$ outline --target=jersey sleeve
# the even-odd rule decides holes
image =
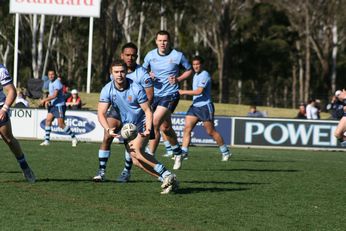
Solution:
[[[186,69],[184,70],[189,70],[191,69],[191,65],[188,60],[185,56],[186,55],[182,54],[181,61],[180,60],[180,65],[181,65]]]
[[[138,85],[136,86],[137,98],[139,100],[137,100],[139,104],[146,103],[144,102],[148,101],[146,93],[143,87],[142,87]]]
[[[208,84],[210,80],[210,77],[207,75],[209,74],[203,73],[197,81],[197,87],[200,88],[205,88]]]
[[[107,84],[106,86],[102,88],[100,95],[99,102],[110,103],[111,103],[110,94],[109,88]]]
[[[64,87],[63,86],[60,80],[56,79],[58,80],[54,81],[53,88],[55,90],[60,90]]]
[[[151,78],[146,70],[147,69],[141,68],[141,74],[140,72],[141,78],[140,76],[141,82],[141,84],[143,88],[148,88],[153,87],[153,83],[152,78]]]
[[[0,66],[0,82],[2,86],[6,86],[8,84],[12,83],[12,79],[8,71],[5,67],[1,66],[3,67]]]
[[[143,67],[148,70],[150,66],[150,52],[145,56],[144,61],[142,65],[142,67]]]

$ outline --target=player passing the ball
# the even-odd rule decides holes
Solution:
[[[13,84],[12,79],[8,72],[7,68],[2,64],[0,64],[0,84],[1,82],[0,89],[0,134],[2,139],[8,146],[12,152],[15,156],[22,170],[24,175],[28,182],[33,183],[35,182],[35,176],[28,164],[25,158],[25,156],[17,139],[13,136],[10,118],[9,115],[10,106],[12,105],[16,97],[16,90]],[[7,91],[7,97],[4,93],[3,90]]]
[[[127,72],[126,77],[132,80],[143,87],[146,93],[148,100],[150,104],[153,97],[153,86],[152,79],[144,68],[136,63],[138,49],[136,45],[130,42],[122,46],[120,58],[122,59],[127,66]],[[101,182],[105,181],[106,175],[106,169],[108,160],[111,155],[111,151],[110,147],[114,137],[110,136],[107,132],[104,132],[103,140],[98,151],[99,167],[97,173],[92,179],[96,182]],[[121,173],[117,179],[118,182],[124,183],[129,181],[131,176],[132,160],[130,154],[125,150],[125,156],[124,167]],[[110,128],[115,128],[116,132],[121,126],[121,122],[120,115],[117,108],[111,107],[110,108],[107,113],[107,121]],[[113,78],[112,73],[110,73],[111,82]]]
[[[118,108],[120,115],[122,124],[131,123],[137,126],[138,134],[136,138],[132,140],[125,140],[124,144],[127,151],[131,156],[134,165],[135,165],[151,175],[162,179],[162,194],[166,194],[178,188],[176,176],[166,169],[164,165],[158,162],[153,155],[145,153],[144,149],[148,141],[152,124],[152,120],[153,114],[144,89],[134,81],[126,77],[127,67],[124,62],[119,60],[112,63],[110,69],[113,80],[105,85],[101,91],[98,107],[98,119],[103,128],[113,137],[120,137],[120,135],[116,134],[113,129],[109,127],[106,116],[107,110],[111,104],[113,108]]]

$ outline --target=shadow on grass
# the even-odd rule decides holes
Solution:
[[[153,183],[160,182],[153,180],[132,180],[128,182],[124,183],[123,182],[119,182],[115,180],[106,179],[105,181],[101,182],[96,182],[91,179],[93,178],[83,179],[73,179],[63,178],[59,179],[55,178],[46,178],[42,179],[37,179],[36,182],[88,182],[94,184],[107,184],[111,183],[114,184],[114,183],[119,184],[123,184],[142,183]]]
[[[295,172],[300,172],[303,170],[291,169],[257,169],[244,168],[240,169],[202,169],[204,170],[198,169],[184,169],[184,171],[213,171],[218,172],[216,171],[225,172],[238,172],[236,171],[243,172],[288,172],[286,173]]]
[[[1,173],[8,174],[14,174],[23,173],[20,171],[0,171],[0,175]]]
[[[228,181],[208,181],[210,180],[203,181],[197,180],[199,181],[194,180],[190,181],[186,180],[183,181],[179,181],[182,183],[186,183],[199,184],[227,184],[244,185],[256,185],[269,184],[267,183],[250,182],[244,182]]]
[[[226,192],[231,192],[242,191],[251,190],[248,188],[217,188],[193,187],[185,187],[178,189],[178,191],[174,193],[177,194],[186,194],[199,193],[210,192],[208,193]]]
[[[220,169],[216,171],[236,171],[253,172],[288,172],[286,173],[295,172],[301,172],[301,170],[291,169],[253,169],[246,168],[242,169]]]
[[[75,179],[63,178],[59,179],[53,178],[43,178],[45,179],[40,178],[42,179],[37,179],[36,182],[93,182],[91,178],[89,179]]]
[[[256,162],[271,163],[276,163],[274,162],[283,163],[294,163],[298,161],[290,160],[259,160],[261,159],[257,160],[253,160],[249,159],[250,160],[242,159],[232,159],[231,162]]]

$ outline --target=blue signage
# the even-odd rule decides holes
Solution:
[[[209,136],[203,126],[203,122],[198,122],[191,134],[191,144],[198,145],[216,145],[216,143],[213,139],[213,138]],[[214,120],[215,129],[218,131],[223,138],[226,145],[230,145],[231,143],[232,118],[228,117],[218,117],[216,116]],[[183,115],[179,115],[173,114],[172,117],[172,126],[175,131],[177,135],[178,141],[180,143],[182,143],[183,134],[185,123],[185,116]]]
[[[79,134],[85,134],[90,132],[94,130],[96,126],[94,122],[93,121],[83,117],[77,116],[66,116],[65,119],[65,125],[70,127],[71,131],[78,135]],[[51,131],[56,134],[63,135],[67,135],[63,131],[58,125],[58,121],[55,119],[52,124]],[[45,121],[47,120],[42,120],[40,123],[40,127],[45,130]]]

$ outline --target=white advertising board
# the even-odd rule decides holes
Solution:
[[[11,121],[13,133],[15,137],[22,138],[39,139],[43,140],[45,135],[45,121],[47,114],[47,110],[41,109],[33,109],[11,108]],[[65,124],[68,125],[75,134],[80,141],[91,142],[101,142],[103,138],[103,133],[104,131],[98,121],[96,111],[70,111],[66,111]],[[56,118],[53,122],[50,136],[52,140],[71,140],[71,138],[67,135],[58,127]],[[114,142],[118,142],[119,140],[115,138]]]
[[[12,130],[15,137],[22,138],[28,138],[33,139],[31,138],[36,138],[37,124],[37,111],[32,109],[12,108],[10,112],[11,112],[11,120]]]
[[[10,13],[33,14],[58,15],[72,16],[85,17],[100,17],[100,6],[101,0],[10,0]]]
[[[94,142],[94,141],[98,142],[102,141],[103,137],[103,129],[98,121],[96,112],[86,111],[71,111],[67,110],[65,118],[65,124],[70,127],[80,141],[90,141]],[[47,114],[47,110],[37,110],[37,139],[44,139],[45,133],[45,121]],[[58,126],[57,120],[55,119],[52,124],[52,131],[50,136],[52,140],[71,140],[71,138],[66,134]]]

